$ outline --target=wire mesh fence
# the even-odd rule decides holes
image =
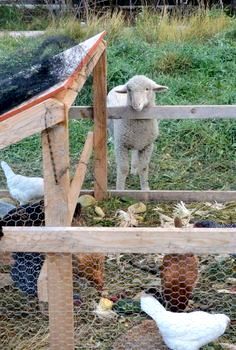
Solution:
[[[75,332],[75,348],[82,350],[89,349],[116,350],[167,349],[154,321],[149,318],[140,308],[140,296],[142,292],[153,295],[171,312],[188,312],[200,310],[212,313],[224,313],[232,320],[224,335],[219,340],[203,349],[227,349],[224,344],[235,344],[236,339],[235,321],[236,317],[235,294],[236,264],[234,255],[209,255],[195,256],[191,254],[180,255],[148,254],[105,254],[79,254],[73,255],[73,293]],[[4,350],[35,350],[49,348],[49,328],[48,305],[39,301],[38,290],[39,277],[45,260],[45,255],[39,252],[31,253],[0,253],[0,341]],[[16,172],[23,175],[42,176],[40,138],[33,136],[2,151],[1,158],[7,160]],[[42,201],[21,206],[16,202],[5,198],[1,203],[1,226],[44,226],[44,205]],[[73,226],[81,225],[114,226],[118,224],[114,214],[117,209],[126,209],[130,202],[125,199],[114,199],[101,204],[107,216],[100,222],[95,216],[93,207],[82,211],[82,218],[78,210],[74,218]],[[190,206],[200,217],[217,219],[221,222],[234,222],[236,204],[232,202],[227,204],[214,203],[214,208],[205,204]],[[158,227],[165,218],[157,215],[155,209],[167,215],[172,215],[173,204],[166,203],[160,211],[160,203],[148,204],[149,208],[144,221],[140,220],[138,225]],[[85,134],[91,126],[86,124],[85,130],[81,128],[82,122],[74,121],[73,127],[77,133],[77,143],[71,148],[72,166],[78,159],[77,153],[81,150]],[[92,187],[92,163],[90,165],[86,187]],[[6,179],[2,171],[0,175],[1,188],[6,189]],[[114,185],[114,175],[110,173],[110,180]],[[114,161],[112,150],[109,162]],[[60,304],[55,306],[60,314]],[[62,327],[66,315],[62,315]],[[209,168],[213,165],[209,163]]]
[[[221,339],[204,349],[224,349],[224,344],[235,344],[236,339],[235,324],[236,313],[235,300],[235,257],[228,255],[193,256],[185,255],[174,255],[164,256],[160,254],[141,255],[137,254],[126,254],[114,255],[108,254],[105,258],[101,255],[86,255],[80,254],[73,257],[73,291],[75,330],[76,349],[131,349],[135,350],[148,349],[167,349],[159,333],[155,324],[140,308],[140,298],[141,292],[153,295],[164,305],[167,310],[173,310],[177,312],[189,312],[197,310],[201,310],[211,313],[225,313],[231,320],[231,324]],[[6,257],[2,256],[1,265],[0,312],[1,324],[1,343],[3,349],[47,349],[49,345],[49,329],[47,308],[42,314],[36,290],[36,277],[42,265],[42,255],[34,253],[13,253],[6,262]],[[96,279],[95,274],[101,278]]]

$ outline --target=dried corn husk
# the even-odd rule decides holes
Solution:
[[[134,213],[134,214],[138,214],[146,212],[147,209],[145,204],[141,202],[137,202],[139,203],[136,203],[128,207],[128,211]]]
[[[177,216],[182,219],[185,218],[190,218],[191,216],[191,212],[190,210],[186,208],[185,203],[183,201],[179,201],[181,202],[176,205],[175,206],[175,207],[173,211],[174,216]]]
[[[113,303],[110,299],[102,297],[100,300],[98,305],[100,306],[103,311],[111,310],[113,305]]]
[[[206,206],[216,210],[221,210],[225,209],[226,205],[227,204],[219,203],[216,201],[214,203],[206,202],[205,204]]]
[[[93,196],[89,195],[85,195],[87,194],[80,196],[78,199],[78,203],[80,203],[82,207],[87,207],[95,205],[96,201],[96,200]]]
[[[122,227],[134,227],[138,226],[138,222],[135,216],[136,215],[131,212],[126,212],[122,210],[118,210],[115,215],[118,219],[119,226]]]
[[[95,210],[94,208],[96,214],[100,217],[102,218],[105,217],[105,214],[103,210],[101,210],[103,209],[98,206],[95,206]]]
[[[96,307],[94,311],[94,312],[99,318],[104,319],[111,319],[117,316],[117,314],[113,311],[111,310],[113,305],[113,302],[110,300],[106,298],[101,298],[98,305]]]

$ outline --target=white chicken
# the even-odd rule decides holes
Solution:
[[[196,311],[188,313],[177,313],[166,311],[164,307],[151,295],[144,294],[141,298],[141,309],[149,315],[156,323],[166,345],[172,350],[198,350],[203,346],[215,340],[223,334],[231,320],[225,314],[211,314],[201,311]]]
[[[15,200],[19,201],[21,205],[27,204],[29,201],[38,199],[44,196],[44,182],[43,178],[37,177],[29,177],[15,174],[8,164],[4,161],[2,161],[1,166],[3,170],[6,177],[7,183],[8,188],[11,195]]]

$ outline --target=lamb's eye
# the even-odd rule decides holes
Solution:
[[[146,88],[146,91],[149,91],[149,88]]]

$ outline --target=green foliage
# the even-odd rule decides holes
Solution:
[[[18,30],[21,28],[22,14],[16,7],[12,6],[13,7],[5,6],[0,6],[0,28],[7,29],[13,29],[12,24],[15,23],[15,24],[18,28]]]
[[[33,11],[21,9],[15,6],[5,6],[1,5],[0,8],[0,29],[3,30],[43,30],[49,25],[50,19],[49,13],[40,7]]]
[[[140,301],[136,300],[128,299],[122,299],[120,300],[114,304],[113,308],[118,314],[127,315],[131,315],[137,313],[141,313]]]
[[[157,103],[162,104],[176,105],[187,104],[236,104],[236,56],[235,33],[235,21],[230,19],[231,25],[224,31],[212,36],[205,41],[171,41],[153,42],[137,39],[135,28],[121,26],[123,19],[121,18],[115,23],[106,21],[107,29],[112,24],[115,29],[112,34],[108,32],[108,90],[117,85],[122,84],[135,74],[144,74],[161,84],[169,86],[169,92],[157,94]],[[160,126],[160,139],[156,142],[152,159],[150,173],[150,179],[151,189],[236,189],[236,167],[235,163],[236,141],[236,121],[224,120],[195,121],[191,120],[161,121]],[[28,174],[41,174],[40,138],[35,136],[1,151],[1,158],[10,163],[15,169]],[[81,150],[88,131],[92,126],[92,122],[82,121],[70,122],[70,131],[72,166],[77,162],[78,154]],[[7,55],[15,50],[35,45],[35,39],[15,39],[3,36],[0,40],[0,59],[6,59]],[[92,103],[92,81],[90,77],[75,101],[77,105],[88,105]],[[115,165],[113,145],[109,145],[108,153],[109,157],[109,187],[115,187]],[[139,178],[130,176],[127,184],[129,188],[139,189]],[[93,179],[91,163],[84,187],[91,188]],[[1,172],[0,183],[6,183]],[[100,21],[97,31],[102,30],[102,25]],[[97,28],[93,27],[90,33],[95,33]],[[124,34],[118,38],[119,29]],[[73,24],[68,34],[73,31]],[[78,27],[77,38],[81,27]],[[82,37],[86,36],[84,31]]]
[[[144,8],[144,10],[137,16],[135,29],[138,36],[149,43],[166,42],[202,42],[223,31],[227,30],[232,24],[231,18],[226,15],[223,11],[212,11],[201,9],[200,8],[196,11],[183,17],[180,13],[172,14],[171,15],[165,11],[160,15],[158,15],[154,12],[148,9]]]

